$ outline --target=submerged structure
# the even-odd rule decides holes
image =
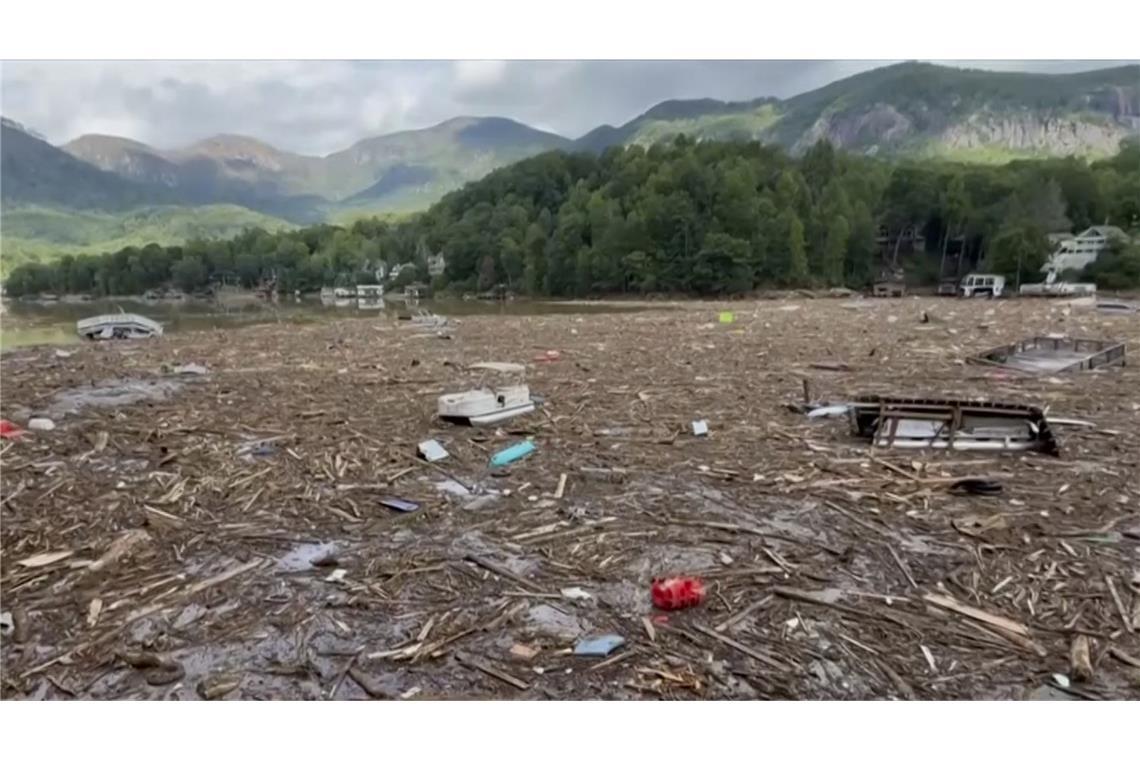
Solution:
[[[1033,406],[972,400],[901,398],[878,396],[862,396],[848,406],[854,434],[871,440],[874,446],[888,447],[999,451],[1035,451],[1055,455],[1060,452],[1042,409]]]
[[[93,340],[128,339],[136,339],[162,336],[163,326],[156,321],[137,314],[121,313],[102,315],[77,321],[77,332],[81,337]]]
[[[1021,372],[1037,374],[1051,374],[1067,371],[1088,370],[1103,366],[1121,365],[1125,363],[1125,345],[1119,342],[1091,339],[1083,339],[1060,336],[1034,336],[1014,343],[996,347],[970,358],[973,363],[999,366]]]

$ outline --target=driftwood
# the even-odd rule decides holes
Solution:
[[[0,353],[0,416],[22,425],[30,415],[50,417],[56,428],[0,442],[0,587],[3,591],[0,697],[107,699],[527,698],[578,699],[996,699],[1055,670],[1070,677],[1070,689],[1109,699],[1128,697],[1140,658],[1134,639],[1140,582],[1132,581],[1140,530],[1136,513],[1140,427],[1133,425],[1140,364],[1038,379],[958,362],[987,347],[1057,330],[1102,335],[1105,317],[1049,301],[973,302],[916,298],[845,310],[832,299],[737,301],[731,326],[717,322],[724,305],[695,302],[637,311],[475,316],[459,319],[448,342],[384,316],[293,324],[283,320],[223,330],[169,331],[158,341],[79,346],[65,357],[46,346]],[[806,418],[805,409],[868,394],[970,397],[1040,405],[1057,418],[1089,422],[1058,429],[1059,460],[1026,453],[869,449],[842,418]],[[468,387],[466,365],[487,360],[527,362],[527,383],[544,405],[496,429],[455,427],[434,418],[437,396]],[[699,606],[675,612],[652,609],[649,588],[654,577],[703,577],[707,594]],[[628,647],[599,662],[568,654],[581,638],[605,634],[625,636]],[[527,437],[537,448],[528,458],[490,472],[489,456]],[[950,484],[969,478],[1000,481],[1001,497],[951,491]],[[437,439],[451,456],[434,467],[416,458],[417,443]],[[1111,338],[1140,343],[1140,322],[1114,319]],[[118,654],[152,653],[170,667],[127,664]],[[207,376],[174,376],[162,366],[207,365]],[[419,506],[405,513],[380,504],[395,497]],[[62,404],[97,393],[115,404]],[[708,420],[709,435],[692,435],[693,420]]]

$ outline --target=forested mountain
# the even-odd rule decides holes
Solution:
[[[1140,65],[1063,75],[1052,75],[960,69],[921,63],[903,63],[862,73],[783,101],[769,98],[735,104],[712,100],[676,101],[661,104],[620,127],[601,127],[580,139],[580,146],[598,150],[615,144],[650,144],[683,133],[699,139],[757,139],[800,152],[824,137],[839,148],[879,155],[938,156],[992,162],[1014,158],[1074,155],[1101,157],[1115,153],[1122,139],[1140,130]]]
[[[140,229],[131,219],[162,220],[154,232],[156,242],[177,242],[180,229],[201,229],[206,236],[229,234],[244,214],[250,223],[271,228],[424,210],[447,193],[510,163],[551,150],[598,153],[613,147],[670,143],[680,133],[699,141],[761,141],[799,157],[821,138],[848,152],[896,161],[923,158],[996,164],[1023,157],[1079,156],[1093,160],[1115,154],[1122,138],[1136,135],[1140,126],[1140,65],[1068,75],[1003,73],[907,63],[866,72],[789,99],[763,98],[739,104],[713,100],[665,101],[620,127],[601,127],[574,141],[503,118],[455,118],[432,127],[364,139],[344,150],[322,157],[298,155],[241,135],[218,135],[178,149],[164,150],[119,137],[89,134],[58,148],[6,121],[0,136],[4,228],[37,235],[31,239],[4,232],[4,272],[16,261],[110,249],[136,239],[135,234],[100,237],[100,230]],[[21,224],[18,215],[34,220],[37,224]],[[92,212],[105,218],[91,225]]]
[[[231,202],[298,221],[317,221],[338,204],[354,207],[397,208],[423,208],[446,192],[512,161],[552,149],[572,147],[570,140],[502,118],[456,118],[427,129],[405,131],[362,140],[345,150],[322,157],[305,156],[281,151],[260,141],[237,135],[219,135],[176,150],[164,151],[133,141],[102,135],[85,135],[63,146],[70,155],[134,181],[171,188],[184,203]]]
[[[548,152],[505,167],[448,195],[423,214],[402,221],[360,220],[347,229],[324,225],[275,233],[251,229],[230,240],[193,240],[183,246],[128,248],[106,257],[66,257],[53,266],[30,265],[14,270],[6,285],[13,295],[46,291],[128,294],[171,283],[189,291],[234,276],[248,286],[270,281],[285,292],[375,280],[379,264],[416,263],[402,274],[403,281],[426,277],[428,255],[444,254],[447,269],[433,284],[458,291],[504,288],[533,295],[575,296],[661,292],[721,295],[744,293],[759,287],[861,286],[897,265],[920,283],[979,268],[1035,280],[1049,250],[1045,234],[1107,222],[1132,230],[1140,223],[1140,143],[1131,144],[1113,158],[1091,164],[1076,158],[1011,162],[1003,166],[957,164],[927,160],[895,162],[843,152],[822,141],[796,157],[773,145],[675,138],[671,143],[608,149],[601,154]],[[1124,246],[1103,256],[1089,276],[1110,287],[1140,286],[1140,248]]]
[[[0,200],[6,205],[14,203],[48,205],[65,208],[120,210],[147,203],[151,192],[158,193],[158,202],[173,197],[162,191],[100,169],[49,144],[17,124],[5,119],[0,124]]]

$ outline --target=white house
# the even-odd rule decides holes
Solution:
[[[1070,236],[1066,238],[1050,236],[1051,242],[1055,241],[1058,245],[1041,271],[1061,271],[1071,269],[1079,270],[1096,260],[1098,256],[1108,245],[1113,238],[1128,239],[1127,235],[1118,227],[1106,225],[1090,227],[1074,237]]]

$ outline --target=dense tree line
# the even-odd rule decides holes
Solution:
[[[682,136],[668,144],[610,149],[598,156],[552,152],[518,162],[446,196],[428,211],[401,221],[366,219],[345,228],[323,225],[272,234],[253,228],[229,240],[192,240],[181,246],[129,248],[104,256],[65,257],[52,265],[21,265],[5,283],[10,294],[80,292],[101,295],[135,294],[170,284],[190,292],[214,283],[271,284],[285,292],[313,290],[326,285],[374,282],[381,267],[414,261],[401,280],[425,279],[429,254],[444,253],[447,269],[433,285],[461,290],[483,290],[498,286],[526,294],[559,296],[659,292],[731,295],[761,287],[864,286],[880,274],[885,262],[909,270],[913,279],[936,280],[948,256],[988,270],[1035,280],[1049,252],[1046,232],[1076,231],[1105,222],[1130,230],[1140,224],[1140,144],[1125,144],[1115,158],[1090,164],[1076,158],[1013,162],[998,166],[919,161],[893,163],[836,151],[823,141],[798,158],[760,143],[697,142]],[[1135,246],[1118,246],[1087,273],[1110,287],[1140,286],[1140,253]],[[907,229],[926,240],[923,254],[899,249]]]

